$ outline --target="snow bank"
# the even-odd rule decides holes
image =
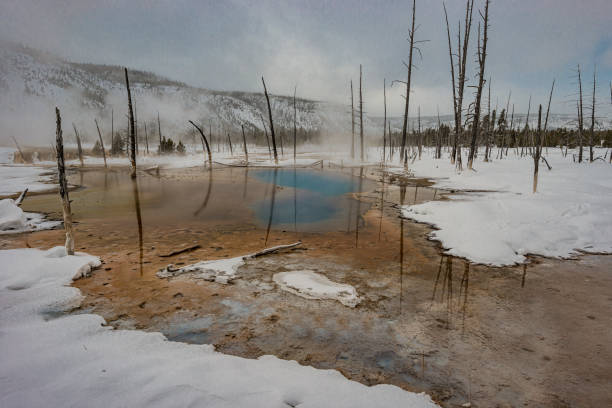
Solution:
[[[0,234],[17,233],[49,229],[54,228],[62,223],[58,221],[49,221],[45,220],[45,216],[41,214],[24,212],[20,207],[18,207],[12,199],[4,199],[0,201]]]
[[[307,299],[331,299],[336,300],[348,307],[355,307],[360,301],[357,292],[353,286],[346,284],[342,284],[331,281],[326,276],[314,272],[310,270],[295,271],[276,273],[272,279],[284,290]]]
[[[226,284],[236,277],[238,268],[244,264],[244,257],[240,256],[234,258],[214,260],[204,261],[178,268],[173,265],[169,265],[165,268],[157,272],[157,276],[161,278],[168,278],[177,276],[183,274],[190,274],[194,278],[217,282],[217,283]]]
[[[5,196],[20,193],[27,188],[32,192],[37,192],[50,190],[55,188],[55,185],[46,183],[52,181],[53,169],[36,166],[20,165],[0,165],[0,196]]]
[[[105,326],[102,317],[90,314],[63,314],[80,303],[79,289],[68,286],[72,278],[99,264],[99,259],[88,255],[66,256],[60,248],[48,252],[32,249],[0,250],[0,328],[0,350],[2,361],[0,365],[0,407],[84,406],[105,408],[119,406],[142,407],[195,406],[218,407],[281,407],[291,406],[310,407],[397,407],[432,408],[436,406],[427,395],[407,392],[391,385],[367,386],[348,380],[335,370],[320,370],[267,356],[252,360],[217,353],[211,345],[190,345],[168,341],[159,333],[117,330]]]
[[[511,150],[507,158],[487,163],[478,160],[474,166],[477,171],[458,172],[446,159],[436,160],[428,156],[411,164],[409,169],[415,176],[433,178],[435,187],[458,190],[480,190],[480,192],[451,195],[449,201],[438,201],[404,206],[402,213],[404,217],[434,225],[438,230],[431,233],[430,238],[440,241],[448,254],[464,257],[474,262],[499,266],[524,262],[526,254],[564,258],[573,256],[580,251],[589,252],[612,253],[612,166],[599,160],[592,163],[573,163],[571,153],[564,159],[557,149],[551,149],[547,159],[552,167],[550,172],[544,164],[540,165],[538,190],[537,194],[532,194],[533,160],[529,157],[518,158]],[[603,156],[603,151],[596,154]]]

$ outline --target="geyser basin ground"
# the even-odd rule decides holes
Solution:
[[[105,264],[89,278],[74,283],[86,295],[80,310],[97,312],[115,327],[161,331],[172,339],[194,343],[211,343],[221,352],[249,357],[271,354],[321,368],[336,368],[350,378],[368,384],[388,382],[407,389],[427,391],[445,407],[467,402],[469,389],[474,406],[488,406],[510,400],[537,406],[572,405],[607,405],[612,341],[609,326],[610,257],[591,255],[575,261],[536,260],[526,268],[496,268],[468,265],[461,259],[441,257],[437,243],[426,240],[430,227],[397,218],[401,192],[397,185],[382,184],[377,169],[352,169],[355,178],[361,171],[364,194],[342,194],[349,206],[310,231],[307,223],[274,224],[280,204],[273,207],[271,229],[267,231],[273,184],[251,175],[259,170],[236,168],[217,168],[211,174],[200,169],[165,171],[160,178],[144,175],[137,178],[143,242],[140,246],[134,186],[123,169],[106,172],[95,170],[73,172],[70,182],[85,186],[72,193],[77,247],[102,258]],[[234,284],[226,285],[182,279],[161,280],[154,274],[169,263],[187,264],[206,259],[227,258],[302,239],[302,248],[248,262]],[[279,289],[273,281],[274,274],[307,269],[322,274],[333,281],[352,285],[363,300],[354,310],[332,300],[308,300]],[[2,247],[49,247],[63,243],[63,232],[56,230],[2,238]],[[56,195],[29,196],[23,210],[48,212],[57,217],[61,213]],[[403,203],[420,203],[440,196],[440,191],[408,185]],[[293,189],[278,177],[275,199],[290,198],[288,209],[292,208]],[[202,248],[170,258],[159,257],[176,249],[196,244]],[[263,218],[250,208],[263,202]],[[342,170],[343,178],[351,175],[351,168]],[[353,179],[356,192],[360,179]]]

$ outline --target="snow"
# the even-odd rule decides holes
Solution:
[[[2,332],[0,343],[2,363],[0,367],[0,407],[37,407],[60,406],[114,407],[118,406],[141,407],[192,406],[221,407],[285,407],[289,405],[304,407],[395,407],[432,408],[436,406],[427,395],[408,392],[391,385],[378,385],[370,387],[348,380],[335,370],[321,370],[266,355],[254,360],[217,353],[212,345],[191,345],[169,341],[159,333],[147,333],[140,331],[114,330],[99,316],[91,314],[65,314],[81,302],[80,290],[69,285],[73,277],[82,275],[101,263],[98,258],[84,254],[66,256],[62,248],[49,250],[23,249],[0,251],[0,325]]]
[[[357,292],[353,286],[346,284],[337,283],[330,280],[325,276],[310,270],[298,270],[300,271],[282,272],[274,274],[273,279],[280,287],[281,289],[302,297],[308,299],[331,299],[336,300],[348,307],[355,307],[360,301]]]
[[[236,277],[238,268],[244,264],[244,257],[240,256],[234,258],[204,261],[178,268],[173,265],[169,265],[165,268],[157,272],[157,276],[161,278],[168,278],[177,276],[183,274],[191,274],[192,278],[208,280],[223,284],[227,284]]]
[[[5,196],[20,193],[27,188],[32,192],[48,191],[54,189],[55,185],[46,183],[52,181],[53,169],[36,166],[14,165],[0,165],[0,196]]]
[[[578,164],[572,161],[572,151],[564,158],[558,149],[551,149],[545,156],[553,169],[549,171],[544,163],[540,164],[538,190],[536,194],[532,194],[533,162],[531,157],[521,157],[510,151],[507,158],[486,163],[480,157],[474,164],[475,171],[465,170],[459,173],[447,158],[436,160],[427,153],[422,159],[410,164],[409,169],[416,177],[432,178],[437,188],[472,191],[453,194],[446,200],[404,206],[402,213],[404,217],[433,225],[438,229],[430,234],[430,238],[440,241],[447,254],[466,258],[473,262],[500,266],[526,262],[526,254],[535,254],[549,257],[568,258],[583,252],[594,253],[612,253],[612,166],[600,160]],[[604,156],[606,149],[596,149],[596,156]]]
[[[41,214],[25,212],[15,204],[14,200],[10,199],[0,200],[0,235],[5,234],[35,231],[54,228],[62,223],[58,221],[51,221],[45,220],[45,216]]]

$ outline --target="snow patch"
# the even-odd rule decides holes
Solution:
[[[204,261],[178,268],[173,265],[169,265],[165,268],[157,272],[157,276],[161,278],[169,278],[184,274],[190,274],[197,279],[203,279],[208,281],[212,281],[223,284],[227,284],[237,276],[238,268],[245,263],[243,255],[234,258]]]
[[[310,270],[302,270],[298,271],[284,272],[274,274],[273,279],[280,287],[281,289],[302,297],[308,299],[331,299],[336,300],[348,307],[355,307],[360,301],[356,289],[350,285],[333,282],[323,275]]]
[[[59,221],[51,221],[45,220],[45,216],[41,214],[35,213],[24,212],[20,207],[16,205],[14,200],[10,199],[0,200],[0,235],[6,234],[36,231],[54,228],[62,223]]]

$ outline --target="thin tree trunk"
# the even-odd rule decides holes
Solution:
[[[533,155],[534,165],[533,189],[533,193],[537,192],[538,177],[539,163],[541,155],[542,148],[542,144],[543,140],[541,136],[541,125],[542,107],[543,106],[539,105],[538,120],[538,124],[534,149]]]
[[[26,159],[22,150],[15,137],[13,136],[11,136],[18,150],[20,155],[23,162],[24,163],[26,163]]]
[[[111,110],[111,154],[113,154],[114,144],[114,110]]]
[[[384,79],[383,82],[383,92],[384,108],[384,112],[383,133],[383,155],[382,153],[383,166],[384,166],[386,155],[386,112],[387,114],[386,105],[386,79]]]
[[[266,87],[264,78],[262,75],[262,81],[268,109],[270,125],[273,151],[275,163],[278,164],[278,156],[277,152],[275,134],[274,130],[272,114],[269,98]],[[245,141],[245,145],[246,147],[246,143]],[[246,148],[245,151],[246,153]]]
[[[248,152],[247,147],[246,138],[243,125],[241,125],[243,139],[243,143],[245,156],[246,163],[248,166]]]
[[[162,135],[160,121],[160,116],[158,111],[157,116],[158,127],[159,145],[158,150],[160,155],[162,152]]]
[[[447,10],[443,1],[443,5],[447,30],[447,35],[449,55],[451,72],[452,93],[453,103],[453,107],[455,126],[455,135],[451,155],[451,164],[454,164],[456,159],[457,144],[459,135],[460,120],[458,111],[457,102],[456,92],[455,75],[454,63],[453,59],[452,46],[450,36],[450,30],[448,20]],[[439,120],[439,114],[438,117]]]
[[[578,123],[579,149],[579,153],[578,162],[581,163],[583,158],[583,117],[584,119],[583,112],[583,104],[582,93],[581,74],[580,67],[578,64],[578,70],[579,92]]]
[[[590,130],[589,143],[589,153],[590,157],[589,158],[590,162],[593,162],[594,158],[594,153],[593,148],[594,138],[595,116],[595,108],[596,98],[595,94],[596,90],[596,71],[594,68],[593,79],[593,86],[592,105],[591,126]]]
[[[72,225],[72,219],[71,206],[69,198],[67,181],[65,174],[65,165],[63,143],[63,137],[61,123],[61,118],[59,109],[56,106],[55,110],[56,114],[56,154],[58,169],[58,173],[59,191],[62,202],[63,216],[65,232],[66,236],[65,247],[67,255],[74,255],[74,239]]]
[[[201,127],[197,126],[193,121],[189,120],[189,124],[190,122],[198,131],[206,147],[208,155],[208,159],[210,168],[211,170],[213,165],[212,160],[212,155],[209,143]]]
[[[363,119],[363,106],[362,83],[362,67],[360,63],[360,73],[359,94],[359,98],[360,120],[360,147],[361,151],[360,156],[362,163],[364,160],[364,142]]]
[[[230,150],[230,155],[233,156],[233,151],[232,144],[229,132],[228,131],[227,136],[228,142]]]
[[[293,99],[294,109],[294,121],[293,144],[293,150],[294,166],[296,162],[296,152],[297,132],[297,126],[296,124],[297,116],[296,95],[297,85],[294,89],[294,95]]]
[[[128,101],[129,123],[129,133],[130,151],[131,173],[131,177],[134,178],[136,177],[136,147],[135,134],[134,117],[132,105],[131,92],[129,82],[128,72],[127,68],[124,68],[125,78],[127,91]]]
[[[77,151],[81,167],[84,167],[84,162],[82,152],[82,146],[79,134],[77,129],[74,123],[72,123],[73,128],[75,133],[75,137],[77,142]]]
[[[354,159],[355,157],[355,124],[354,111],[355,113],[354,106],[354,97],[352,80],[350,81],[351,97],[351,127],[352,131],[351,148],[351,158]]]
[[[103,155],[104,163],[105,168],[107,168],[107,163],[105,150],[103,141],[100,129],[98,124],[97,119],[94,119],[99,137],[99,139],[101,146]]]
[[[407,134],[407,129],[409,109],[410,94],[411,82],[412,64],[413,58],[414,40],[415,28],[415,20],[416,0],[413,0],[412,17],[412,22],[411,29],[409,35],[409,40],[410,44],[409,51],[409,59],[407,67],[408,73],[406,84],[406,88],[405,107],[403,124],[402,131],[402,143],[400,153],[400,157],[404,159],[404,165],[407,166],[407,162],[405,153]]]
[[[146,125],[146,121],[145,120],[144,124],[145,140],[146,154],[149,155],[149,149],[148,138],[148,134]]]
[[[468,159],[468,168],[473,170],[473,163],[476,146],[477,137],[479,132],[479,126],[481,105],[482,91],[484,83],[485,66],[487,53],[486,53],[488,37],[488,16],[489,0],[486,0],[485,7],[485,13],[483,17],[484,22],[483,33],[483,41],[482,46],[478,44],[479,77],[479,82],[477,90],[476,99],[474,105],[474,113],[472,125],[472,132],[470,148]]]

